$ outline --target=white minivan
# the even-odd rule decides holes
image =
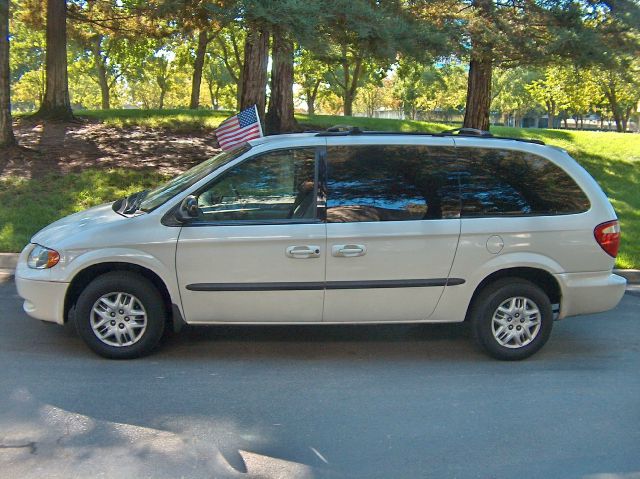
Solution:
[[[301,324],[470,322],[477,343],[490,355],[499,359],[524,359],[539,350],[549,337],[554,319],[615,308],[625,291],[625,280],[612,272],[621,234],[615,212],[595,180],[563,150],[533,141],[503,138],[467,130],[432,135],[365,132],[355,129],[331,129],[325,132],[259,138],[204,162],[157,188],[63,218],[38,232],[21,253],[15,280],[26,312],[35,318],[60,324],[73,320],[80,335],[93,351],[108,358],[134,358],[153,351],[167,326],[177,330],[184,324]]]

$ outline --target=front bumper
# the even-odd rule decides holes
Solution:
[[[624,294],[627,280],[620,276],[613,274],[609,271],[604,272],[574,273],[565,273],[555,275],[560,285],[562,296],[559,318],[584,314],[596,313],[612,309],[617,306]]]
[[[46,281],[27,279],[16,275],[15,280],[18,293],[24,300],[23,309],[30,316],[39,320],[64,324],[64,304],[65,296],[69,283]]]

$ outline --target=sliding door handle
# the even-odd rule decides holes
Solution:
[[[358,244],[349,244],[345,245],[332,245],[332,255],[335,257],[355,257],[362,256],[366,254],[366,246]]]

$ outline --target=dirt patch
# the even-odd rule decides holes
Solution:
[[[199,130],[191,132],[176,132],[138,127],[116,128],[97,122],[80,121],[68,123],[62,122],[35,122],[24,120],[14,124],[14,132],[20,147],[0,149],[0,177],[15,176],[26,178],[37,178],[53,173],[62,174],[81,171],[90,168],[106,169],[120,167],[140,170],[153,169],[165,174],[175,174],[183,171],[220,151],[213,130]]]

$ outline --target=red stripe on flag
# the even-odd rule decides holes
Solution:
[[[219,135],[218,138],[219,142],[224,141],[233,140],[252,133],[255,131],[259,131],[259,125],[251,125],[251,126],[232,132],[226,133],[223,135]]]
[[[225,149],[240,143],[243,143],[247,141],[261,137],[260,133],[259,128],[252,128],[252,129],[239,136],[235,136],[231,138],[227,138],[222,140],[220,138],[218,141],[221,148]]]
[[[239,124],[236,117],[235,119],[235,117],[231,119],[226,121],[217,128],[216,131],[224,132],[230,129],[239,128]]]

